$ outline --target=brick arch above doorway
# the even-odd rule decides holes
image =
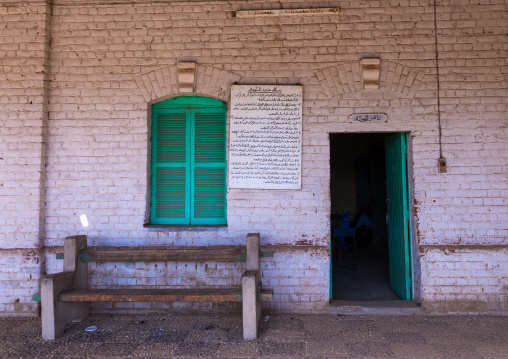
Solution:
[[[325,93],[330,97],[342,96],[344,94],[363,90],[362,71],[360,61],[341,62],[338,65],[322,69],[316,72],[315,75],[319,81]],[[425,72],[420,69],[407,66],[391,61],[381,61],[380,86],[379,90],[398,94],[401,96],[410,98],[414,97],[425,77]]]
[[[235,73],[218,68],[213,66],[197,64],[196,67],[194,91],[195,94],[204,94],[221,100],[227,102],[230,96],[230,86],[234,83],[240,81],[241,76]],[[134,79],[142,95],[147,102],[155,102],[157,100],[179,92],[178,76],[176,64],[165,67],[137,76]]]

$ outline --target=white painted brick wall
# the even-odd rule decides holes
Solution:
[[[43,119],[43,67],[46,21],[45,14],[46,6],[25,6],[2,4],[0,8],[1,27],[0,38],[0,122],[2,140],[0,142],[0,214],[0,248],[30,248],[39,242],[40,177],[41,169],[41,126]]]
[[[37,250],[29,249],[2,249],[0,253],[0,316],[11,315],[15,314],[20,315],[36,315],[38,312],[38,303],[32,300],[32,296],[38,292],[40,277],[40,273],[41,259]]]
[[[242,19],[231,17],[234,10],[279,8],[280,1],[228,2],[112,4],[90,0],[76,4],[66,0],[57,0],[53,6],[46,179],[45,246],[62,246],[65,235],[88,234],[90,245],[195,245],[243,243],[246,233],[259,230],[263,245],[310,244],[326,249],[329,244],[329,132],[411,132],[416,240],[421,249],[421,289],[423,302],[498,302],[485,310],[499,310],[506,299],[507,279],[503,271],[475,271],[476,259],[466,254],[443,255],[424,248],[428,245],[494,245],[481,250],[482,263],[503,264],[503,246],[508,245],[508,70],[506,40],[508,24],[505,0],[445,0],[438,4],[438,37],[440,58],[443,150],[448,166],[447,174],[437,174],[437,160],[439,156],[432,2],[402,2],[316,1],[311,6],[340,6],[339,15]],[[302,191],[228,190],[228,229],[200,231],[150,230],[143,228],[146,213],[148,146],[148,100],[166,97],[176,93],[175,63],[183,59],[197,62],[197,92],[227,100],[230,82],[253,83],[303,84],[304,94]],[[2,126],[0,150],[2,202],[0,206],[0,248],[36,247],[38,237],[40,152],[40,128],[36,119],[42,118],[41,37],[44,6],[1,6],[0,12],[2,28],[0,55],[0,119]],[[265,285],[275,288],[274,308],[285,310],[321,309],[328,299],[328,256],[298,250],[291,254],[282,253],[263,264]],[[381,57],[381,90],[361,91],[360,58],[374,56]],[[143,285],[152,285],[150,277],[128,270],[124,278],[95,267],[90,274],[94,285],[131,277]],[[346,116],[355,112],[384,112],[390,121],[379,124],[350,124]],[[455,269],[438,267],[459,262],[470,277],[458,277]],[[60,264],[48,255],[47,271],[56,270]],[[284,8],[309,6],[295,1],[283,1]],[[325,81],[343,81],[341,90],[327,86]],[[91,226],[82,229],[79,215],[86,214]],[[486,287],[483,292],[467,293],[478,284]],[[0,279],[9,277],[0,270]],[[174,271],[168,283],[177,278]],[[237,269],[223,269],[234,274]]]
[[[47,97],[44,87],[45,58],[47,51],[47,40],[46,31],[48,24],[47,12],[49,7],[41,2],[36,4],[1,2],[0,7],[0,315],[8,315],[14,313],[21,315],[36,315],[38,306],[30,297],[38,291],[41,268],[39,250],[42,237],[41,228],[41,197],[43,193],[42,156],[44,152],[44,134],[47,117],[44,110]]]
[[[467,249],[454,252],[432,249],[427,251],[422,259],[422,284],[424,297],[432,299],[424,303],[424,308],[432,312],[436,312],[455,314],[478,314],[486,312],[501,314],[506,313],[508,300],[508,251],[503,249],[496,252],[483,249]]]

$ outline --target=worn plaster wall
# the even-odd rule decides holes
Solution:
[[[437,174],[439,143],[433,2],[429,1],[348,2],[338,1],[312,1],[312,7],[339,6],[339,15],[240,19],[232,15],[237,10],[311,6],[297,1],[173,2],[140,1],[129,3],[88,0],[78,4],[65,0],[54,0],[51,31],[48,139],[44,214],[48,272],[61,268],[54,256],[66,235],[88,234],[90,245],[143,245],[156,244],[197,245],[242,243],[247,232],[260,231],[262,244],[274,246],[276,257],[262,262],[264,284],[275,289],[274,310],[320,310],[327,306],[329,286],[329,132],[410,132],[414,218],[415,297],[431,311],[445,311],[456,304],[459,312],[506,312],[508,222],[507,47],[507,6],[504,0],[444,0],[438,2],[438,40],[441,98],[442,152],[448,163],[448,173]],[[301,191],[251,190],[228,190],[228,227],[219,229],[153,230],[144,228],[146,208],[150,104],[177,94],[176,63],[181,60],[197,62],[196,93],[228,101],[229,87],[234,82],[246,84],[302,84],[304,95],[302,186]],[[196,281],[225,286],[241,269],[218,264],[194,265],[194,279],[186,281],[187,265],[161,264],[157,267],[138,265],[91,265],[91,283],[93,287],[126,286],[190,286]],[[15,141],[27,138],[25,97],[14,98],[2,90],[1,103],[17,131],[2,132],[3,160],[10,159],[13,173],[21,164],[4,139]],[[39,183],[40,164],[29,168],[26,180],[13,176],[2,181],[20,189],[9,190],[8,196],[23,213],[33,208],[31,220],[39,217],[38,195],[17,193]],[[360,58],[378,56],[381,60],[380,90],[363,91]],[[8,247],[21,234],[39,227],[24,226],[25,217],[4,206],[0,218],[12,232],[3,232]],[[389,115],[387,124],[348,123],[348,114],[380,111]],[[9,24],[19,39],[27,39],[21,24],[20,20]],[[41,16],[15,4],[12,10],[27,18]],[[136,309],[134,303],[110,308],[122,311]],[[142,310],[167,308],[158,304],[137,306]],[[78,218],[87,215],[90,225],[83,229]],[[0,76],[12,76],[14,69],[5,67]],[[27,67],[18,69],[19,76],[30,76]],[[2,298],[0,306],[13,302],[11,296]],[[9,13],[3,6],[2,19],[8,19]],[[18,88],[32,88],[19,80]],[[26,290],[21,299],[28,302]],[[35,55],[25,54],[31,62]]]

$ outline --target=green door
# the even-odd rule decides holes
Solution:
[[[389,262],[390,284],[393,290],[404,300],[410,300],[412,283],[411,274],[410,241],[410,226],[407,161],[407,154],[406,133],[398,133],[385,139],[386,165],[387,199],[388,244],[389,248]]]

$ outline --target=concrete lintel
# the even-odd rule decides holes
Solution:
[[[339,13],[339,8],[301,8],[299,9],[278,9],[256,10],[250,10],[236,11],[234,15],[238,18],[265,17],[290,16],[320,15],[335,15]]]

